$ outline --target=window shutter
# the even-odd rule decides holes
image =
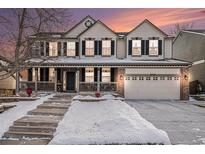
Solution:
[[[100,68],[100,82],[102,82],[102,68]]]
[[[144,55],[149,55],[149,40],[146,40],[146,54]]]
[[[76,50],[75,56],[79,56],[79,42],[75,42],[75,52]]]
[[[98,55],[98,41],[94,41],[94,55]]]
[[[82,55],[85,55],[85,41],[82,41]]]
[[[63,45],[63,52],[64,56],[67,56],[67,42],[64,42]]]
[[[82,75],[80,76],[82,77],[81,81],[84,82],[85,82],[85,68],[82,68],[81,71]]]
[[[97,82],[98,74],[98,68],[94,68],[94,82]]]
[[[158,47],[159,53],[157,54],[162,55],[162,40],[158,40]]]
[[[61,42],[58,42],[58,56],[61,56]]]
[[[111,55],[114,55],[115,45],[115,43],[113,39],[111,42]]]
[[[128,47],[128,55],[132,55],[132,40],[129,40]]]
[[[110,79],[111,82],[114,82],[114,68],[111,68]]]
[[[45,81],[49,81],[49,68],[45,68]]]
[[[29,68],[28,71],[28,81],[32,81],[32,68]]]
[[[146,54],[145,51],[145,40],[141,40],[141,55],[145,55]]]
[[[49,42],[46,42],[46,56],[49,56]]]
[[[44,53],[44,42],[40,42],[40,52],[41,56],[45,56]]]
[[[99,49],[98,54],[101,55],[102,53],[102,41],[99,41],[98,43],[98,47]]]
[[[44,81],[44,68],[40,68],[40,81]]]

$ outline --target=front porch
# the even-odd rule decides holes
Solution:
[[[25,91],[25,89],[29,87],[33,89],[33,91],[45,91],[68,92],[92,92],[96,91],[109,92],[117,92],[120,87],[118,83],[119,83],[119,80],[123,80],[119,77],[119,69],[117,68],[103,67],[93,67],[73,68],[49,68],[47,67],[43,68],[31,68],[24,71],[27,73],[27,77],[21,79],[23,80],[17,82],[19,85],[19,90],[21,91]]]

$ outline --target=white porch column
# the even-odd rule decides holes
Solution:
[[[99,93],[100,89],[100,68],[98,68],[97,71],[97,90]]]
[[[54,80],[55,84],[55,88],[54,89],[56,93],[57,91],[57,68],[54,68],[55,75]]]
[[[79,84],[80,80],[79,69],[77,69],[76,76],[76,92],[79,93]]]
[[[35,91],[37,94],[38,87],[37,89],[38,76],[38,68],[35,68]]]
[[[16,94],[20,93],[19,92],[19,71],[17,71],[16,74]]]

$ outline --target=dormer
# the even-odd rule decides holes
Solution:
[[[108,27],[105,24],[98,20],[90,27],[79,35],[80,46],[81,56],[86,57],[102,56],[103,57],[116,57],[116,42],[118,37],[116,33],[114,32]]]
[[[137,26],[126,35],[126,42],[127,46],[126,51],[127,49],[126,55],[127,53],[127,58],[136,59],[164,59],[165,57],[165,41],[168,37],[168,35],[166,34],[161,30],[149,21],[150,20],[145,19],[144,21]]]

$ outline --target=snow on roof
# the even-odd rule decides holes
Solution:
[[[30,59],[29,62],[32,63],[41,63],[42,61],[42,64],[82,64],[86,65],[91,64],[102,64],[111,65],[115,64],[120,65],[130,65],[128,64],[135,65],[145,64],[148,65],[156,64],[163,65],[190,65],[191,63],[189,62],[176,59],[170,59],[152,60],[142,60],[126,59],[118,59],[114,57],[104,57],[98,56],[100,57],[92,57],[80,58],[62,57],[53,57],[43,61],[42,59]]]

